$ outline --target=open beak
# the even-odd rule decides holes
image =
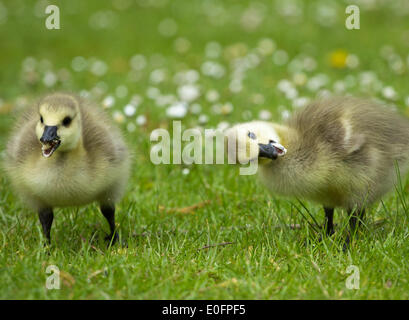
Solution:
[[[57,126],[45,126],[45,128],[42,137],[41,136],[40,141],[42,144],[42,153],[44,157],[49,158],[57,149],[60,145],[61,141],[57,134]]]
[[[278,143],[273,143],[263,144],[259,144],[259,157],[263,158],[267,158],[273,160],[277,159],[278,156],[282,156],[285,155],[286,151],[285,147]]]

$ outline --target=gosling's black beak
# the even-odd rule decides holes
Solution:
[[[45,128],[42,136],[39,140],[43,143],[48,143],[60,138],[57,136],[57,131],[58,127],[56,126],[45,126]]]
[[[277,159],[278,155],[277,151],[273,145],[271,144],[259,144],[259,157],[266,158],[273,160]]]

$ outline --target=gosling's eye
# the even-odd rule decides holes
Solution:
[[[43,125],[44,121],[42,115],[41,117],[40,115],[40,121]]]
[[[273,140],[269,140],[270,145],[271,143],[275,143],[277,142]]]
[[[68,126],[71,124],[72,120],[72,118],[70,117],[65,117],[63,120],[62,124],[67,127]]]
[[[255,140],[256,140],[257,137],[256,136],[253,132],[249,132],[248,135],[249,138]]]

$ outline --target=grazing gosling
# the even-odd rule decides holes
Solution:
[[[55,93],[46,96],[36,105],[25,111],[17,123],[8,142],[4,167],[12,185],[27,205],[38,212],[44,235],[50,243],[50,233],[53,220],[53,209],[57,207],[79,206],[98,201],[102,213],[109,223],[111,233],[106,239],[115,243],[118,237],[115,231],[115,205],[122,197],[127,183],[130,167],[130,158],[128,150],[120,133],[101,109],[74,95],[61,93]]]
[[[408,172],[409,148],[409,121],[389,108],[370,101],[353,98],[329,98],[312,103],[296,113],[283,125],[260,121],[239,124],[226,131],[226,137],[240,146],[234,154],[231,148],[227,154],[243,163],[247,161],[258,161],[260,177],[273,193],[310,200],[323,205],[326,219],[325,226],[328,236],[334,232],[333,218],[334,208],[338,207],[346,209],[351,218],[349,222],[352,232],[360,224],[367,206],[372,204],[393,188],[397,181],[396,167],[403,176]]]

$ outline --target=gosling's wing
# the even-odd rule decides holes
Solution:
[[[313,155],[320,150],[324,149],[336,155],[342,156],[362,147],[365,142],[365,137],[361,137],[352,126],[349,119],[346,115],[347,111],[342,100],[338,99],[330,100],[319,100],[312,103],[303,109],[295,113],[289,121],[288,125],[296,130],[301,138],[302,143],[297,147],[301,153]]]

